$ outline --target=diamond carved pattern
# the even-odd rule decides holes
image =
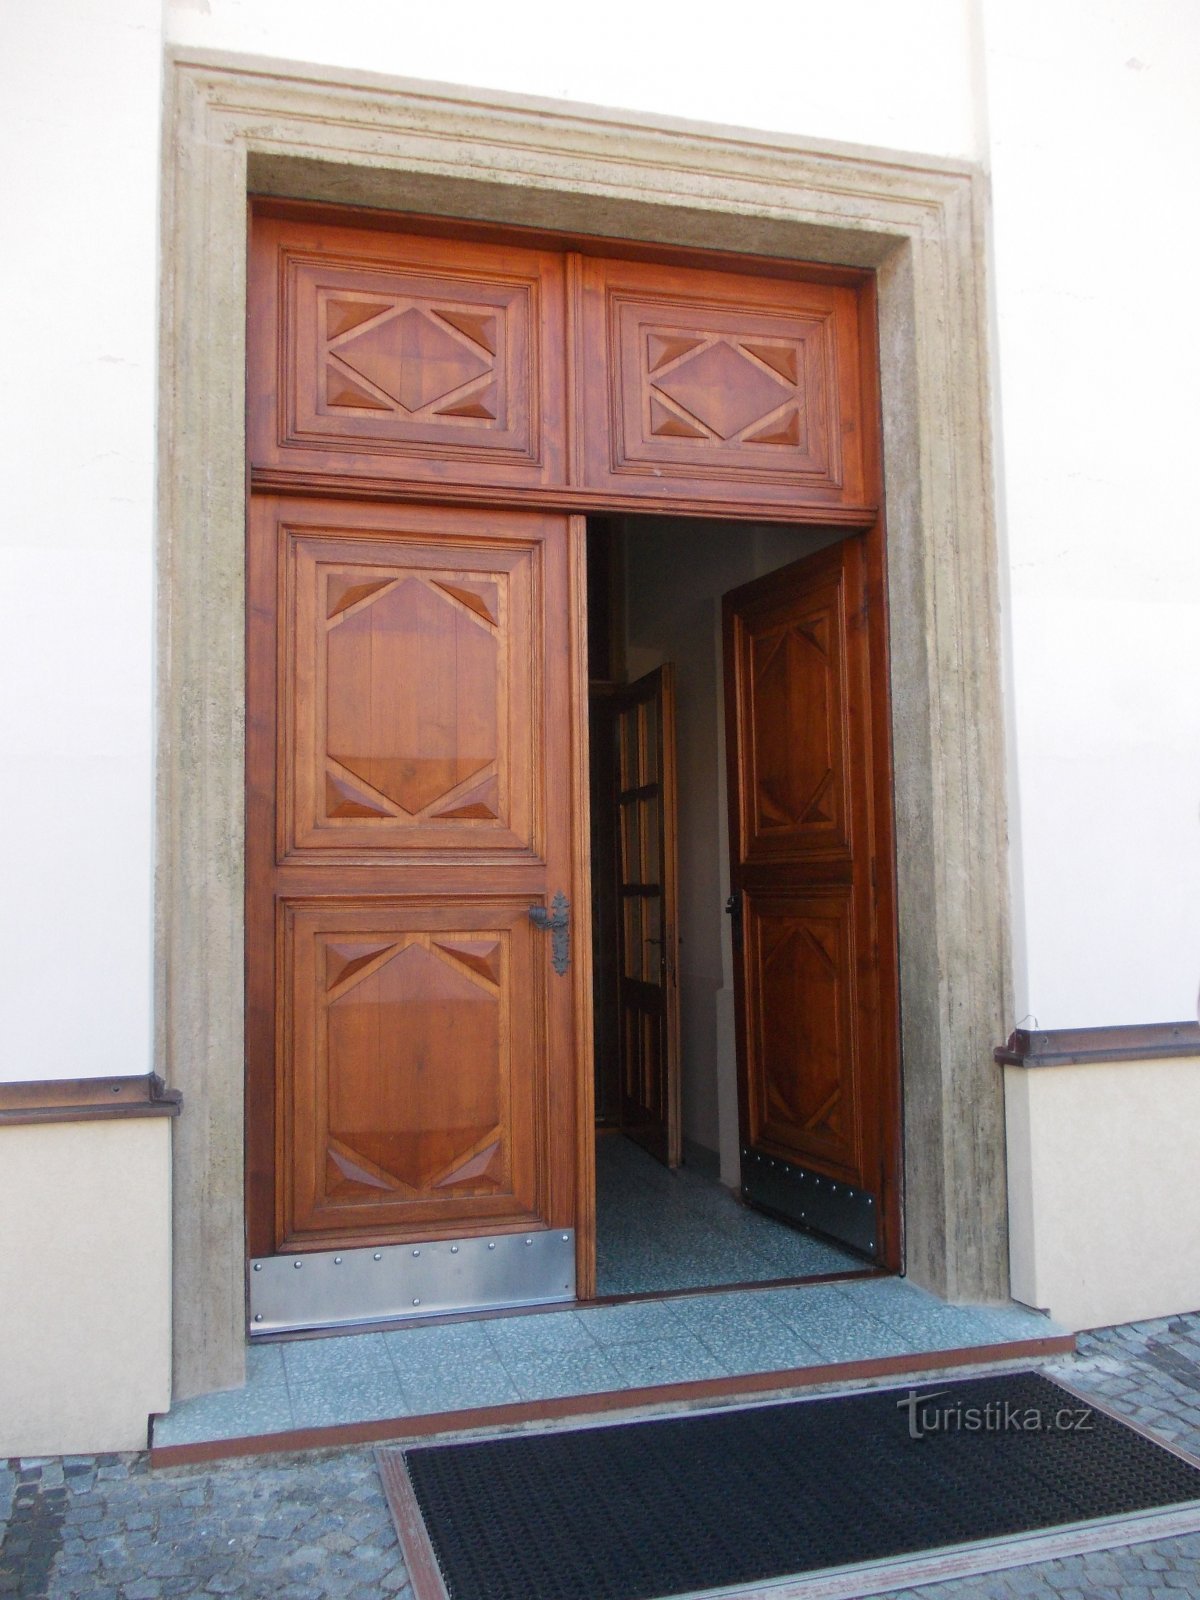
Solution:
[[[432,938],[416,933],[385,944],[332,941],[326,945],[328,1114],[325,1189],[329,1199],[368,1198],[382,1190],[409,1199],[452,1187],[459,1193],[494,1194],[504,1177],[500,1092],[500,1027],[501,943],[495,938]]]
[[[687,335],[650,331],[645,342],[650,434],[657,438],[744,444],[763,444],[799,447],[804,443],[800,397],[801,349],[797,343],[739,339],[733,335]]]
[[[438,951],[456,960],[494,985],[498,985],[500,981],[499,964],[500,946],[495,939],[438,939],[434,945]]]
[[[666,396],[721,439],[728,440],[779,408],[788,397],[791,386],[776,373],[754,362],[732,344],[723,339],[709,345],[701,352],[678,359],[667,375],[654,375],[654,388]]]
[[[350,782],[344,776],[327,767],[325,797],[325,815],[330,818],[386,818],[393,814],[382,802],[382,798],[368,789]]]
[[[381,396],[370,392],[354,380],[334,362],[329,362],[326,373],[327,399],[330,405],[366,411],[388,412],[392,409]]]
[[[380,310],[379,303],[373,300],[359,301],[340,300],[331,298],[326,303],[326,330],[329,338],[333,338],[378,315]]]
[[[847,1082],[844,1073],[842,1040],[846,991],[839,925],[808,917],[771,920],[764,924],[763,987],[772,1000],[761,1016],[763,1069],[764,1119],[768,1124],[775,1118],[810,1135],[840,1143],[845,1136]]]
[[[458,793],[452,801],[432,812],[432,816],[437,819],[493,819],[498,815],[499,797],[499,784],[494,774],[477,787]]]
[[[291,219],[257,217],[248,262],[257,314],[253,331],[252,402],[248,411],[249,456],[255,466],[428,485],[437,501],[447,486],[556,488],[566,483],[566,253],[552,249]]]
[[[394,953],[395,946],[391,941],[366,944],[355,942],[330,941],[325,945],[326,963],[326,983],[330,994],[365,975],[365,969],[368,965]]]
[[[500,408],[497,366],[500,311],[477,311],[410,300],[356,302],[331,298],[326,303],[326,400],[329,405],[417,418],[462,419],[474,422],[496,422]]]
[[[535,561],[530,550],[504,543],[509,514],[451,513],[452,524],[497,535],[492,542],[426,539],[428,512],[421,508],[386,515],[383,536],[370,542],[339,539],[341,527],[294,539],[286,548],[291,579],[279,724],[294,731],[278,785],[280,829],[287,852],[335,852],[342,857],[423,851],[532,849],[537,820],[533,808],[543,736],[536,708],[534,644],[540,619],[531,608]]]
[[[409,577],[365,583],[334,574],[327,583],[325,811],[328,817],[418,817],[434,810],[441,817],[495,819],[499,810],[498,775],[499,585]]]
[[[607,378],[603,407],[592,405],[582,432],[585,484],[654,500],[709,498],[727,503],[857,503],[865,493],[862,442],[866,436],[857,416],[859,347],[856,291],[848,285],[827,286],[781,278],[710,272],[610,260],[583,263],[586,291],[580,314],[584,370],[604,368]]]
[[[819,614],[755,640],[753,697],[756,744],[758,823],[760,831],[836,827],[840,801],[835,769],[836,733],[832,710],[837,702],[831,677],[830,618]]]
[[[660,500],[705,498],[729,502],[858,502],[866,491],[858,412],[858,307],[852,286],[657,267],[649,262],[587,261],[581,271],[588,290],[581,308],[582,356],[587,366],[605,364],[605,406],[591,409],[582,444],[586,485]]]
[[[498,586],[494,583],[483,583],[460,580],[456,581],[437,580],[437,588],[457,600],[478,616],[494,626],[498,624]]]

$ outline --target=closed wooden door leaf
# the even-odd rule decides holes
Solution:
[[[534,514],[259,499],[255,503],[249,556],[253,632],[249,664],[251,1090],[258,1138],[251,1155],[252,1226],[255,1251],[389,1243],[574,1224],[574,1104],[552,1078],[573,1082],[572,982],[554,973],[549,940],[529,917],[569,884],[573,797],[565,674],[548,670],[567,653],[568,519]],[[274,1136],[262,1134],[274,1099]]]

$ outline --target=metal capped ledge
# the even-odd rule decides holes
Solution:
[[[575,1299],[575,1230],[559,1229],[338,1251],[326,1251],[253,1259],[249,1271],[249,1332],[255,1334],[563,1302]]]

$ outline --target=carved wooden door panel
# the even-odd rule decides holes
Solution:
[[[552,916],[555,895],[569,896],[574,798],[568,661],[568,518],[543,514],[256,499],[250,541],[248,901],[251,1131],[251,1297],[266,1321],[330,1320],[319,1309],[358,1273],[351,1296],[357,1316],[570,1295],[574,1288],[575,1041],[571,976],[555,940],[530,915]]]
[[[879,595],[868,581],[867,540],[848,539],[725,596],[731,875],[738,1019],[739,1083],[743,1192],[752,1202],[839,1239],[871,1257],[895,1266],[898,1249],[895,1172],[897,1156],[895,933],[891,894],[890,797],[885,688],[879,679],[885,621]]]
[[[259,213],[252,235],[250,265],[250,365],[264,380],[252,388],[248,420],[250,457],[261,482],[271,474],[343,475],[438,485],[484,484],[536,487],[563,482],[565,445],[564,262],[562,253],[397,232],[378,217],[374,227],[348,227],[297,217],[286,204],[279,215]]]
[[[783,276],[768,277],[600,259],[583,259],[580,270],[580,429],[587,487],[611,494],[671,502],[672,509],[806,503],[829,510],[869,504],[873,493],[861,354],[867,302],[849,282]]]
[[[618,810],[621,912],[619,998],[620,1124],[623,1131],[672,1168],[682,1160],[679,1030],[676,814],[675,712],[673,667],[667,663],[643,677],[620,695],[616,719],[618,750]]]

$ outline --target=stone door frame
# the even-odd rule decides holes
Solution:
[[[244,416],[246,195],[269,194],[875,269],[877,274],[889,571],[905,1138],[906,1269],[916,1282],[955,1299],[1000,1299],[1008,1287],[1003,1097],[990,1052],[1005,1032],[1011,989],[999,612],[986,361],[984,177],[972,166],[515,96],[218,54],[181,51],[168,56],[164,187],[160,429],[156,950],[156,1046],[160,1072],[185,1095],[173,1151],[175,1397],[242,1383],[245,1358],[243,1135],[244,536],[246,501]]]

